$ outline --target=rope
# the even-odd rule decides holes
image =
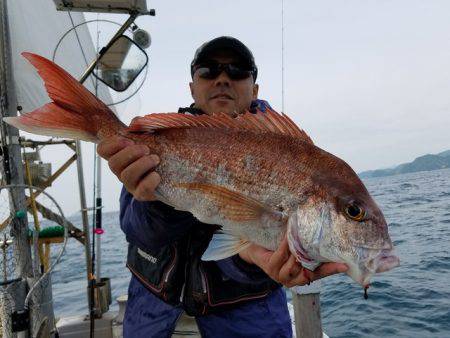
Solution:
[[[54,268],[59,262],[64,252],[67,243],[68,233],[68,229],[63,211],[62,210],[54,198],[47,193],[42,189],[38,187],[31,187],[27,185],[8,185],[0,187],[0,190],[5,189],[11,190],[19,188],[26,189],[33,189],[43,194],[51,200],[57,209],[58,213],[60,214],[64,224],[64,241],[61,249],[54,262],[49,268],[30,289],[25,299],[24,303],[24,307],[28,309],[29,305],[30,298],[35,289],[36,289],[46,276],[51,273]]]

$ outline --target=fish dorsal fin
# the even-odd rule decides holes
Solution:
[[[309,143],[313,143],[309,136],[294,123],[287,115],[278,113],[268,108],[265,112],[257,111],[254,113],[246,112],[234,118],[225,113],[216,113],[212,115],[194,115],[174,113],[161,113],[151,114],[133,119],[128,129],[131,132],[145,132],[152,133],[162,129],[185,128],[211,128],[241,130],[247,130],[256,132],[281,134],[301,139]]]

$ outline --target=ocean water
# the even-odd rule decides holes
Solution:
[[[436,171],[415,173],[381,178],[374,178],[365,180],[366,185],[383,211],[390,226],[390,233],[401,261],[401,266],[391,271],[375,276],[369,290],[369,300],[363,299],[363,290],[344,274],[323,279],[321,297],[322,318],[324,331],[331,337],[450,337],[450,169]],[[55,310],[57,316],[87,313],[85,263],[82,246],[73,239],[67,247],[67,251],[53,275],[53,287]],[[104,227],[106,231],[102,238],[102,261],[101,274],[112,279],[113,298],[126,293],[130,275],[125,265],[127,247],[125,239],[119,228],[117,213],[104,214]],[[80,224],[79,219],[72,219],[73,223]]]

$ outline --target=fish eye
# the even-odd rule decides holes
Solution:
[[[357,221],[362,221],[363,217],[364,219],[365,214],[364,210],[361,207],[354,203],[351,203],[346,206],[344,210],[345,210],[345,214],[351,219]]]

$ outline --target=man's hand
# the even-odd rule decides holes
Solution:
[[[269,277],[289,288],[295,286],[308,284],[313,281],[327,276],[347,271],[348,267],[344,264],[338,263],[325,263],[319,266],[314,272],[302,267],[296,260],[294,256],[290,253],[288,243],[285,237],[278,249],[274,252],[257,245],[253,244],[245,250],[239,253],[240,257],[245,261],[251,264],[254,264],[261,268]]]
[[[109,166],[112,171],[124,185],[128,192],[132,194],[134,198],[140,201],[150,201],[155,200],[154,192],[160,181],[160,175],[151,170],[160,163],[159,157],[154,154],[150,154],[149,148],[144,145],[136,145],[132,140],[121,137],[112,137],[102,141],[98,144],[97,151],[99,155],[108,161]]]

